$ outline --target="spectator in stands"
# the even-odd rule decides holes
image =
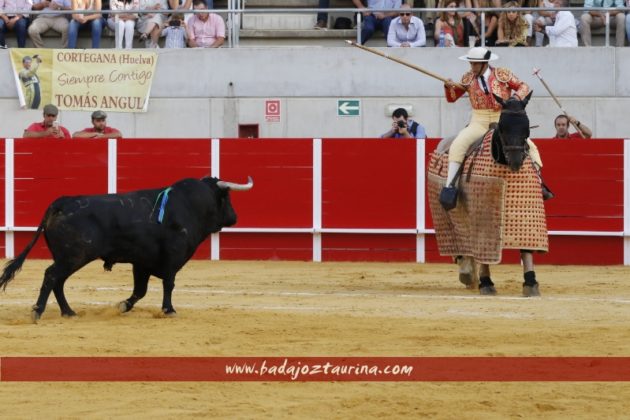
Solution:
[[[536,35],[536,41],[535,46],[543,46],[544,40],[544,27],[553,25],[554,21],[555,13],[550,11],[539,11],[533,13],[535,23],[536,23],[543,28],[542,32],[537,33],[541,35]],[[554,7],[554,4],[553,0],[539,0],[538,7],[545,8]]]
[[[556,131],[554,138],[562,139],[573,138],[587,138],[587,139],[592,137],[592,132],[590,128],[578,121],[573,117],[569,115],[561,114],[555,118],[554,123]],[[569,134],[569,125],[570,123],[580,131]],[[578,133],[581,132],[582,134]]]
[[[162,31],[162,35],[165,36],[165,48],[186,48],[187,35],[186,24],[183,13],[174,13],[169,20],[166,27]]]
[[[440,12],[438,18],[435,23],[434,35],[435,45],[438,46],[440,38],[440,33],[443,32],[445,36],[450,35],[454,41],[456,46],[465,46],[464,35],[464,26],[461,18],[457,12],[453,11],[449,11],[447,12]],[[437,8],[458,8],[458,3],[454,0],[441,0]]]
[[[94,10],[98,12],[89,14],[77,13],[72,13],[72,18],[69,24],[68,35],[68,48],[73,49],[77,47],[78,37],[79,30],[89,28],[91,31],[91,48],[100,48],[101,35],[105,22],[101,12],[101,0],[72,0],[72,11],[79,11]]]
[[[122,136],[120,131],[112,127],[108,127],[106,121],[107,115],[104,111],[99,110],[92,112],[91,119],[93,127],[86,128],[73,134],[73,138],[121,138]]]
[[[317,20],[314,29],[328,29],[328,13],[319,11],[317,15]],[[318,7],[320,9],[328,9],[330,6],[330,0],[319,0]]]
[[[496,43],[497,46],[527,46],[527,36],[528,26],[527,22],[519,12],[515,11],[501,12],[498,22],[498,37]],[[514,8],[518,7],[518,3],[514,1],[510,1],[503,6],[507,8]]]
[[[387,38],[387,45],[390,47],[421,47],[426,45],[426,37],[423,20],[415,16],[412,16],[411,7],[407,4],[402,4],[400,10],[399,17],[392,20]]]
[[[137,25],[138,31],[141,33],[140,37],[140,41],[145,42],[145,48],[159,48],[159,38],[167,16],[162,13],[142,13],[139,17]],[[139,0],[139,6],[140,10],[154,10],[158,11],[163,10],[168,10],[169,6],[167,0]]]
[[[168,4],[170,9],[181,12],[188,11],[193,9],[193,0],[168,0]],[[193,13],[185,13],[184,19],[188,25],[190,19],[193,17]],[[213,0],[206,0],[206,9],[213,9]]]
[[[55,138],[71,138],[69,131],[58,123],[57,119],[58,113],[58,108],[51,104],[46,104],[43,109],[43,114],[44,118],[43,122],[34,123],[25,129],[22,137],[29,138],[44,138],[48,137]]]
[[[217,48],[224,44],[225,38],[225,23],[222,17],[214,13],[196,13],[189,21],[187,27],[189,46],[194,48],[198,47],[207,48]],[[206,0],[194,0],[193,7],[194,10],[202,10],[207,9]]]
[[[5,33],[9,30],[13,30],[16,34],[18,46],[20,48],[25,48],[26,40],[27,29],[29,21],[29,17],[28,13],[32,7],[32,0],[0,0],[0,48],[6,48]],[[16,14],[4,14],[5,11],[21,12]]]
[[[585,46],[592,46],[591,30],[605,26],[605,13],[598,11],[585,12],[581,16],[580,33]],[[610,27],[616,30],[615,34],[617,47],[623,47],[625,42],[625,16],[623,11],[610,11]],[[603,7],[607,8],[614,7],[624,7],[624,0],[585,0],[584,8]]]
[[[551,26],[542,26],[540,20],[535,21],[535,31],[541,33],[546,33],[549,38],[549,45],[552,47],[578,47],[577,30],[575,23],[575,18],[571,12],[562,10],[555,13],[555,23]],[[554,5],[559,8],[568,6],[568,0],[554,0]]]
[[[129,49],[133,48],[133,41],[136,23],[139,14],[133,12],[139,10],[139,0],[110,0],[111,11],[124,11],[127,13],[121,13],[111,14],[107,20],[108,27],[115,33],[115,48],[122,49],[124,39],[124,48]]]
[[[25,56],[22,60],[23,68],[18,75],[22,85],[22,90],[24,95],[25,107],[27,109],[38,109],[40,104],[41,98],[40,80],[37,75],[37,71],[42,60],[36,53],[32,58],[29,56]]]
[[[362,12],[363,20],[363,24],[361,30],[361,44],[365,44],[379,28],[387,38],[389,31],[389,27],[393,18],[398,15],[398,11],[384,12],[373,12],[369,10]],[[355,6],[360,9],[399,9],[401,5],[401,0],[366,0],[368,6],[364,6],[362,0],[352,0]]]
[[[393,120],[391,129],[382,135],[381,138],[426,138],[426,132],[423,126],[409,118],[407,111],[403,108],[397,108],[392,115],[392,120]]]
[[[496,13],[490,12],[485,12],[484,16],[485,20],[484,24],[485,30],[485,46],[494,46],[496,42],[497,37],[498,17]],[[468,45],[471,47],[481,45],[481,21],[480,16],[473,14],[468,18],[471,23],[472,32],[468,36],[474,36],[476,39],[475,45]],[[473,8],[482,8],[501,7],[494,4],[493,0],[473,0]]]
[[[30,38],[33,43],[35,48],[44,48],[44,44],[41,37],[41,34],[51,29],[61,34],[62,48],[67,48],[68,42],[68,33],[69,23],[67,15],[59,14],[43,14],[36,17],[28,28],[28,33]],[[72,5],[71,0],[33,0],[33,5],[32,10],[41,11],[72,10]]]
[[[527,37],[526,35],[527,44],[529,45],[531,44],[531,40],[533,36],[533,27],[534,17],[532,12],[523,12],[520,14],[527,23]],[[516,7],[528,8],[529,7],[538,7],[538,0],[515,0],[517,4]]]

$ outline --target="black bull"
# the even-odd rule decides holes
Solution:
[[[64,295],[64,282],[74,273],[93,260],[102,259],[106,270],[110,270],[115,263],[129,263],[133,264],[134,288],[131,296],[119,304],[119,311],[127,313],[146,293],[150,275],[163,279],[163,294],[162,311],[167,315],[175,313],[171,299],[176,274],[192,256],[200,244],[211,234],[236,223],[236,216],[229,197],[229,190],[247,190],[252,188],[253,183],[250,177],[247,184],[235,184],[212,178],[180,180],[169,188],[144,190],[121,194],[63,197],[57,199],[48,208],[33,239],[17,257],[7,263],[0,279],[0,287],[5,288],[19,270],[42,232],[54,261],[46,270],[38,299],[32,310],[33,321],[39,319],[44,311],[51,290],[55,295],[63,316],[75,316]]]

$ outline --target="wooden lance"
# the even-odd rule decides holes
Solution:
[[[562,112],[568,119],[568,115],[557,98],[551,90],[546,82],[543,78],[540,73],[541,69],[533,68],[533,74],[537,76],[537,77],[551,96]],[[580,129],[573,121],[569,120],[581,137],[586,138]]]
[[[422,73],[429,76],[439,80],[446,84],[450,84],[463,90],[467,90],[464,86],[421,67],[410,63],[396,57],[390,56],[378,50],[361,45],[349,40],[346,40],[347,43],[363,50],[380,56],[403,65],[413,69]]]

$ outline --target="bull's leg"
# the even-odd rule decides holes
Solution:
[[[148,288],[148,282],[150,277],[150,273],[146,269],[142,268],[137,265],[133,265],[134,287],[132,294],[128,299],[119,303],[118,307],[120,312],[123,313],[130,311],[137,302],[145,296]]]
[[[169,315],[175,315],[176,313],[175,309],[173,308],[171,298],[174,287],[175,275],[171,276],[168,276],[163,279],[163,297],[162,310],[164,314]]]
[[[58,279],[53,289],[54,294],[57,301],[59,305],[61,311],[61,315],[65,317],[71,317],[76,316],[76,313],[72,310],[67,301],[65,295],[64,291],[64,287],[67,277],[63,279]]]
[[[490,277],[490,272],[488,264],[480,264],[479,271],[479,290],[481,295],[496,295],[497,292],[492,281]]]
[[[62,289],[58,289],[62,300],[57,295],[57,289],[55,292],[63,313],[64,309],[68,309],[72,311],[69,307],[63,293],[63,284],[67,278],[71,275],[73,271],[64,267],[60,267],[57,263],[54,263],[46,269],[44,278],[36,304],[32,308],[31,316],[33,321],[37,322],[45,310],[47,302],[51,292],[60,284]],[[64,302],[67,307],[64,308]]]
[[[523,286],[522,293],[524,297],[535,297],[540,296],[539,285],[536,279],[534,268],[533,259],[533,255],[532,251],[526,250],[521,250],[521,259],[523,264],[524,280]]]

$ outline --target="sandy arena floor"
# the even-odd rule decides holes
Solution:
[[[112,273],[105,273],[97,262],[85,268],[68,281],[65,294],[79,318],[62,319],[53,296],[39,325],[30,322],[30,306],[35,302],[47,261],[28,260],[22,271],[0,296],[0,356],[54,355],[59,356],[467,356],[628,356],[630,339],[630,267],[538,266],[537,273],[543,298],[520,299],[521,267],[513,265],[493,267],[493,277],[500,295],[483,298],[459,285],[455,265],[376,263],[222,262],[190,262],[178,276],[173,301],[179,315],[173,319],[160,317],[161,282],[152,278],[148,295],[129,314],[119,315],[114,305],[130,295],[132,283],[130,265],[116,265]],[[224,417],[235,418],[276,417],[343,418],[428,416],[442,418],[620,418],[629,416],[630,383],[425,383],[387,382],[264,383],[0,383],[0,418],[139,418]]]

